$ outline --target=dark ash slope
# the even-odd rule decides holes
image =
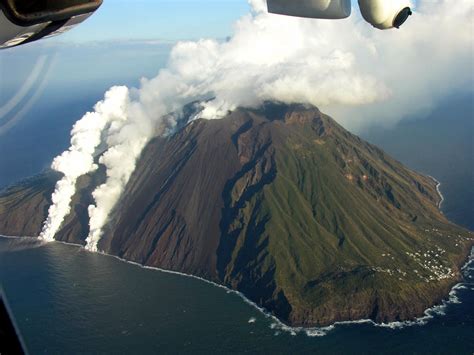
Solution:
[[[439,197],[433,180],[406,168],[380,150],[346,131],[331,119],[312,107],[268,103],[258,110],[238,109],[223,120],[193,122],[170,138],[157,138],[147,146],[127,187],[107,227],[99,248],[109,253],[144,264],[197,275],[239,290],[289,324],[306,326],[325,325],[342,320],[369,318],[379,321],[406,320],[422,314],[425,309],[440,301],[460,278],[459,268],[466,258],[473,243],[471,233],[448,222],[438,210]],[[0,233],[36,235],[44,218],[52,186],[45,177],[38,182],[8,190],[0,196]],[[87,206],[90,202],[90,191],[102,178],[103,172],[80,180],[80,192],[74,198],[73,209],[57,238],[64,241],[82,243],[87,235]]]

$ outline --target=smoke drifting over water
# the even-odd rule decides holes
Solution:
[[[103,102],[98,104],[94,113],[88,114],[73,127],[71,148],[55,160],[52,167],[66,175],[58,184],[42,236],[46,240],[53,239],[69,209],[77,178],[95,169],[94,156],[97,146],[103,142],[107,148],[98,161],[106,167],[107,181],[93,192],[95,204],[89,207],[90,231],[87,241],[87,249],[95,250],[102,234],[102,229],[135,168],[136,161],[145,145],[153,136],[166,134],[172,131],[176,125],[175,117],[167,114],[171,112],[179,112],[183,105],[196,100],[204,100],[197,118],[217,119],[239,106],[255,106],[266,100],[276,100],[286,103],[311,103],[332,114],[351,128],[376,121],[393,122],[408,115],[428,109],[435,102],[453,90],[466,87],[470,82],[472,54],[472,27],[474,12],[471,0],[449,1],[419,1],[418,11],[400,30],[382,31],[373,29],[358,16],[339,21],[329,21],[295,18],[267,14],[264,0],[250,0],[253,12],[239,19],[234,27],[234,35],[228,41],[204,40],[178,43],[171,52],[168,64],[154,79],[142,79],[139,89],[111,88]]]
[[[71,200],[76,190],[76,183],[78,178],[99,168],[94,162],[94,152],[101,142],[102,132],[108,123],[122,117],[124,99],[128,93],[128,89],[123,87],[112,87],[105,95],[105,99],[96,104],[95,108],[95,112],[89,112],[76,122],[71,132],[71,144],[70,148],[59,156],[55,158],[52,164],[53,169],[64,174],[63,178],[57,183],[52,198],[53,203],[48,210],[48,215],[39,238],[48,241],[53,241],[64,219],[70,213],[70,208]]]
[[[125,109],[115,122],[113,122],[107,132],[107,138],[106,142],[109,149],[99,158],[99,163],[103,164],[106,168],[107,177],[106,182],[97,188],[93,193],[93,197],[97,205],[90,205],[88,209],[90,220],[90,232],[86,241],[88,249],[93,251],[97,251],[97,244],[100,239],[102,232],[102,228],[105,224],[108,216],[114,206],[120,197],[121,193],[129,179],[135,168],[135,163],[139,155],[150,137],[152,130],[148,120],[130,123],[127,119],[128,113]]]

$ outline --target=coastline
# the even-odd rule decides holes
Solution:
[[[439,201],[437,206],[439,210],[443,213],[441,210],[442,205],[445,200],[444,196],[442,193],[440,188],[442,184],[441,182],[432,176],[428,175],[426,175],[430,178],[436,183],[436,189],[438,194],[440,198],[440,201]]]
[[[287,325],[267,310],[249,299],[242,293],[238,291],[230,289],[225,286],[194,275],[184,273],[160,268],[143,265],[136,262],[131,261],[103,252],[93,252],[85,249],[83,245],[60,241],[48,242],[38,240],[36,237],[28,237],[8,236],[0,235],[0,238],[9,239],[32,240],[38,243],[37,247],[45,246],[51,243],[57,243],[80,248],[84,252],[99,254],[104,256],[113,258],[119,261],[145,269],[197,279],[215,287],[223,289],[228,293],[232,293],[240,297],[243,301],[257,310],[266,318],[271,320],[270,328],[279,331],[284,331],[289,333],[294,336],[298,334],[305,334],[309,337],[317,337],[324,336],[339,326],[363,324],[369,324],[375,327],[394,329],[398,329],[415,326],[421,326],[425,325],[436,316],[443,316],[448,305],[461,303],[457,296],[457,291],[465,288],[464,282],[459,282],[454,285],[446,297],[438,304],[426,309],[423,316],[417,317],[413,320],[397,321],[386,323],[378,323],[370,319],[365,319],[336,322],[330,325],[322,327],[294,327]],[[471,270],[470,265],[474,263],[474,247],[472,247],[468,259],[460,271]]]

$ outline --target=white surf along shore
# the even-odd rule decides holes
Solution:
[[[58,241],[53,242],[81,248],[85,252],[95,253],[121,261],[143,269],[153,270],[162,272],[196,279],[216,287],[226,290],[227,293],[231,293],[239,296],[242,300],[256,309],[265,317],[271,321],[270,328],[274,330],[277,336],[281,331],[290,333],[291,335],[304,334],[310,337],[318,337],[326,335],[337,327],[342,326],[362,324],[368,324],[377,327],[393,329],[399,329],[408,327],[425,325],[436,316],[444,316],[448,305],[461,303],[458,297],[458,291],[467,288],[463,282],[456,284],[450,291],[448,296],[440,305],[436,305],[424,311],[424,316],[417,318],[412,321],[402,321],[386,323],[377,323],[369,319],[337,322],[329,326],[308,328],[302,327],[294,327],[288,326],[267,310],[259,306],[240,292],[227,287],[197,276],[155,267],[146,266],[132,261],[126,260],[117,256],[101,252],[93,252],[86,249],[82,245]],[[0,235],[0,238],[12,239],[35,240],[38,246],[45,246],[51,243],[40,240],[34,237],[26,237],[8,236]],[[474,248],[472,248],[471,253],[468,260],[461,270],[465,273],[474,270]],[[250,325],[257,321],[253,316],[249,321]]]
[[[438,208],[442,213],[441,208],[443,203],[445,199],[442,193],[440,188],[442,184],[442,183],[432,176],[428,175],[429,179],[430,178],[437,184],[436,187],[437,192],[440,198],[440,200],[438,204]]]

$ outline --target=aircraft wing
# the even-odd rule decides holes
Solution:
[[[325,19],[338,19],[347,18],[351,13],[351,0],[267,0],[268,11],[272,13],[284,15],[301,17]]]
[[[351,13],[351,0],[267,0],[268,12],[276,14],[309,18],[326,19],[340,19],[347,18]],[[408,18],[412,13],[410,6],[410,0],[358,0],[359,7],[363,18],[376,28],[381,29],[399,28]]]
[[[103,0],[59,0],[49,1],[27,0],[0,0],[0,48],[5,48],[27,43],[43,38],[54,36],[64,32],[74,27],[84,21],[101,6]]]
[[[0,49],[27,43],[62,33],[76,26],[85,20],[101,6],[103,0],[0,0]],[[267,0],[268,11],[275,14],[322,19],[341,19],[349,17],[351,13],[351,0]],[[399,28],[412,13],[410,7],[410,0],[358,0],[362,17],[376,28],[381,29]]]

